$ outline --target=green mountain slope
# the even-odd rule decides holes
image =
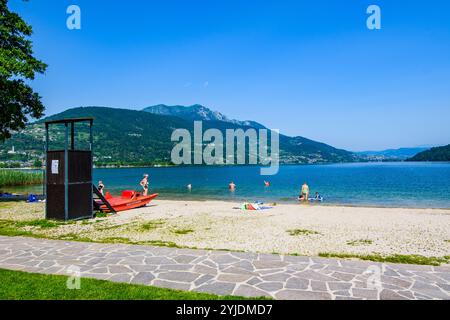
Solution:
[[[95,164],[100,165],[112,164],[129,165],[147,165],[165,163],[170,163],[170,154],[175,143],[171,141],[172,131],[178,128],[183,128],[193,132],[193,121],[174,116],[153,114],[148,112],[101,107],[81,107],[67,110],[63,112],[27,126],[25,130],[16,134],[0,146],[0,161],[11,160],[30,160],[41,157],[43,153],[44,121],[58,119],[76,117],[94,117],[94,148]],[[316,163],[349,162],[355,160],[355,155],[344,150],[336,149],[328,145],[300,137],[293,138],[280,135],[280,163]],[[223,132],[227,129],[241,129],[245,130],[254,127],[231,121],[212,120],[203,122],[203,130],[210,128],[217,128]],[[51,148],[56,149],[62,148],[63,130],[58,128],[52,132]],[[87,127],[78,127],[79,137],[84,137],[83,141],[87,141]],[[7,152],[14,147],[16,153]]]
[[[448,146],[438,147],[432,148],[426,151],[419,153],[413,157],[407,160],[410,161],[450,161],[450,145],[446,145]]]

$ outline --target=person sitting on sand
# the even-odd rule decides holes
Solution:
[[[302,185],[301,191],[301,195],[300,193],[299,200],[302,201],[308,201],[309,193],[309,187],[306,182]]]
[[[102,181],[99,181],[98,184],[97,188],[101,194],[102,195],[104,195],[104,189],[105,187]]]
[[[264,181],[264,183],[265,187],[269,187],[270,186],[270,182],[266,181]]]
[[[144,174],[144,178],[141,180],[140,184],[142,187],[144,191],[143,194],[145,196],[147,196],[148,192],[149,181],[148,180],[149,175],[148,174]]]
[[[236,186],[233,181],[229,184],[229,187],[230,191],[234,191],[236,187]]]

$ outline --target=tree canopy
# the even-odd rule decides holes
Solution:
[[[36,74],[45,72],[47,65],[33,56],[32,41],[29,39],[32,34],[32,27],[28,24],[17,14],[10,11],[7,4],[7,0],[0,0],[0,142],[10,137],[12,131],[23,129],[28,121],[28,117],[39,118],[43,115],[44,107],[41,101],[41,97],[24,81],[29,80],[34,80]]]

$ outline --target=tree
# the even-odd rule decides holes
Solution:
[[[43,115],[44,107],[41,101],[41,97],[29,86],[25,82],[25,80],[34,80],[36,73],[44,73],[48,65],[33,57],[32,42],[28,39],[32,34],[32,27],[25,22],[19,15],[9,10],[7,4],[7,0],[0,0],[0,143],[11,136],[11,132],[24,129],[29,117],[35,118],[39,118]]]

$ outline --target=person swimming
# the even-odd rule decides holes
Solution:
[[[231,183],[230,182],[229,187],[230,191],[234,191],[236,187],[236,186],[232,180]]]
[[[140,184],[142,187],[144,191],[143,194],[145,196],[147,196],[148,192],[149,183],[148,179],[149,175],[148,174],[144,174],[144,178],[141,180]]]
[[[317,201],[322,201],[323,197],[318,193],[320,192],[316,192],[315,195],[314,200]]]

